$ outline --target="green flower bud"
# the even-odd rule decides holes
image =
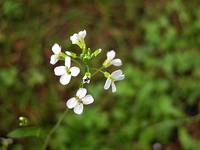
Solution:
[[[94,57],[96,57],[101,53],[102,49],[98,49],[94,51],[91,56]]]
[[[104,76],[107,78],[109,78],[110,74],[109,72],[104,72]]]

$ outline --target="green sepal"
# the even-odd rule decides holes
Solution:
[[[66,54],[62,52],[60,52],[59,56],[58,54],[58,59],[61,60],[65,60]]]

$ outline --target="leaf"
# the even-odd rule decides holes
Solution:
[[[41,130],[42,132],[41,128],[35,127],[25,127],[23,128],[19,128],[14,130],[7,134],[9,135],[6,136],[13,138],[17,138],[30,137],[40,137],[41,135]]]
[[[191,135],[189,134],[185,128],[179,128],[178,132],[178,136],[180,143],[184,150],[190,150],[195,149],[200,146],[200,144],[198,140],[193,139]]]

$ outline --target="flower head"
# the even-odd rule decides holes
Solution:
[[[110,50],[112,51],[107,52],[107,59],[104,61],[103,66],[105,67],[109,67],[111,65],[117,66],[121,66],[122,64],[121,60],[118,58],[114,59],[116,54],[114,50]]]
[[[114,82],[116,81],[123,80],[125,77],[121,70],[117,70],[115,71],[110,74],[106,72],[105,75],[107,78],[106,82],[105,83],[104,88],[105,90],[109,89],[110,85],[112,87],[112,91],[113,93],[116,92],[116,87]]]
[[[76,96],[71,98],[66,102],[66,106],[70,109],[72,109],[73,107],[74,112],[79,115],[82,114],[83,110],[83,104],[86,105],[93,103],[94,101],[93,97],[90,95],[85,95],[87,94],[87,90],[84,88],[79,88],[78,92],[77,90]]]
[[[50,61],[50,63],[53,65],[57,63],[59,59],[59,55],[61,51],[61,47],[56,43],[52,46],[52,52],[55,53],[51,56]]]
[[[80,73],[80,69],[77,67],[70,67],[71,65],[71,58],[68,56],[66,56],[65,59],[65,66],[59,66],[54,69],[55,75],[57,76],[61,76],[60,78],[60,82],[62,85],[66,85],[70,82],[71,78],[71,76],[75,77]]]
[[[80,31],[79,33],[74,33],[71,37],[70,35],[70,39],[72,43],[73,44],[77,44],[80,48],[84,48],[85,46],[84,37],[85,39],[86,34],[86,30],[82,30],[84,31]]]
[[[86,83],[89,84],[90,83],[91,73],[87,72],[86,72],[82,80],[84,81],[82,81],[84,85]]]

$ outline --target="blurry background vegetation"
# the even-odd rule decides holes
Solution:
[[[18,122],[18,116],[24,116],[28,118],[31,126],[39,126],[48,131],[55,123],[66,108],[65,103],[67,99],[73,96],[78,86],[79,81],[74,80],[69,86],[65,87],[60,85],[53,72],[53,68],[49,63],[52,43],[59,42],[64,50],[70,50],[75,47],[74,52],[78,53],[78,48],[71,45],[69,38],[73,33],[85,29],[89,32],[85,40],[92,49],[103,48],[103,54],[100,60],[104,60],[106,52],[111,49],[116,49],[118,57],[122,58],[124,64],[122,68],[126,76],[125,80],[117,84],[117,93],[113,94],[109,91],[103,91],[104,79],[100,75],[94,80],[95,84],[91,84],[89,91],[95,98],[95,103],[87,107],[80,117],[69,111],[64,121],[49,143],[49,150],[92,150],[96,149],[105,150],[146,150],[150,149],[159,150],[182,150],[200,150],[200,122],[192,117],[199,114],[200,86],[200,5],[199,0],[102,0],[51,0],[47,1],[33,0],[0,0],[0,6],[0,132],[0,136],[6,138],[9,132],[19,127]],[[43,141],[42,137],[15,138],[9,146],[10,150],[39,150]],[[183,118],[191,118],[191,121],[180,123]],[[95,65],[100,65],[97,61]]]

